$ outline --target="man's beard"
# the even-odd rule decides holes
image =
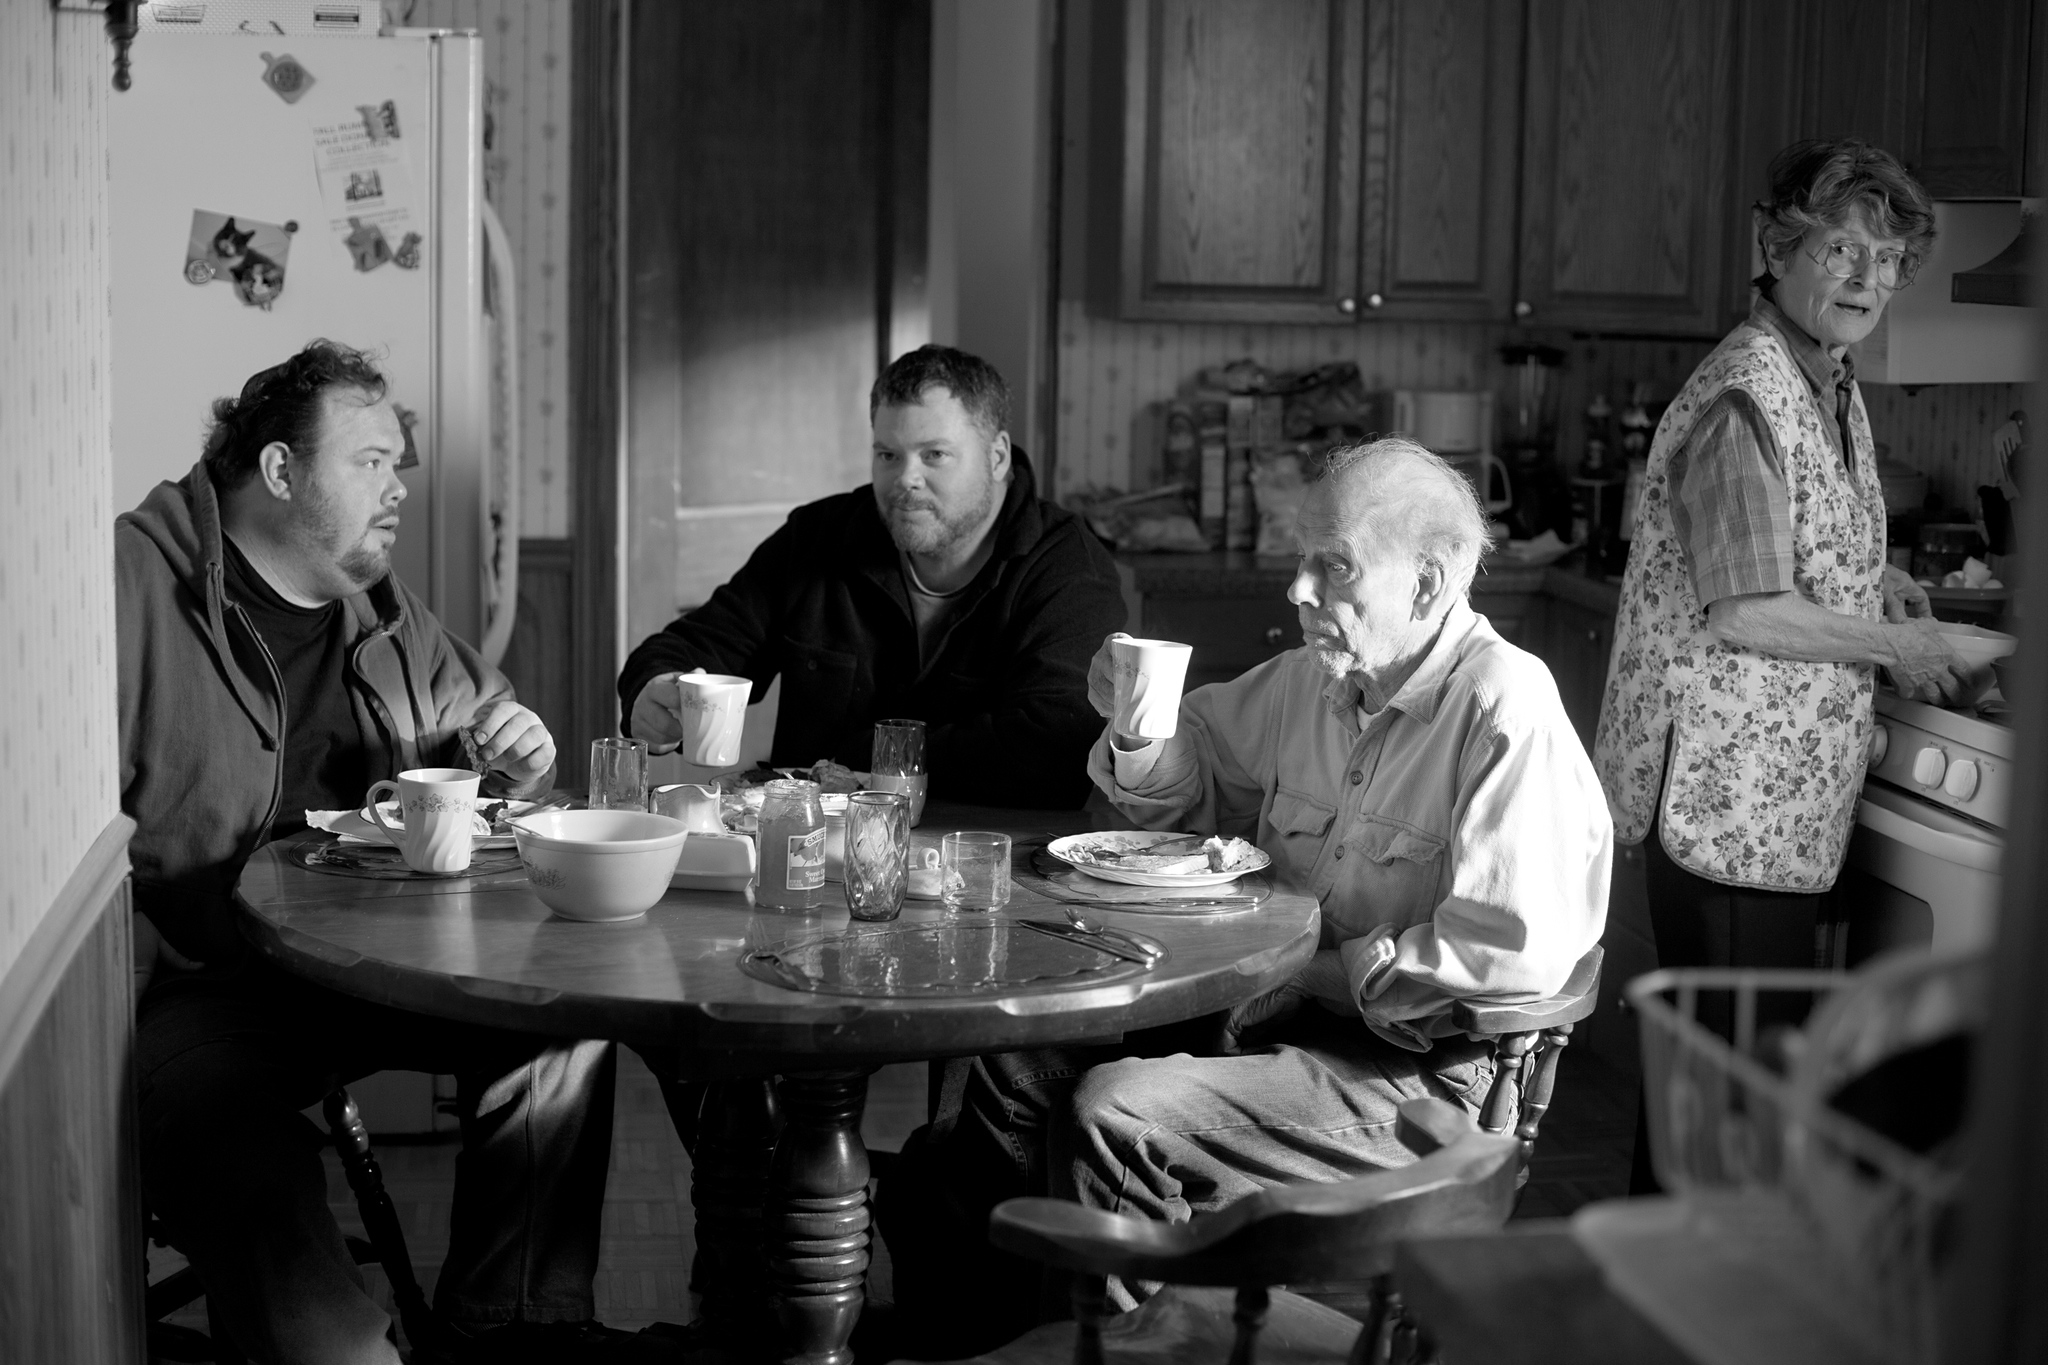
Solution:
[[[342,524],[342,513],[317,482],[306,485],[305,496],[295,504],[295,539],[317,557],[332,565],[337,574],[359,591],[377,582],[390,571],[389,547],[374,547],[369,542],[369,531],[384,515],[381,510],[372,521],[352,531]]]
[[[892,537],[900,550],[910,554],[937,555],[952,549],[980,530],[994,504],[998,486],[992,479],[984,488],[980,500],[951,517],[945,516],[934,501],[926,497],[913,497],[900,494],[891,500],[886,517]],[[921,509],[932,514],[932,518],[909,521],[904,514],[915,509]]]

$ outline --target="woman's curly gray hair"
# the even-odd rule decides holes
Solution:
[[[1905,242],[1907,281],[1931,249],[1936,231],[1932,199],[1896,158],[1884,150],[1857,139],[1801,141],[1785,148],[1774,157],[1769,170],[1770,192],[1754,205],[1759,241],[1767,266],[1755,283],[1767,296],[1774,281],[1767,262],[1783,259],[1814,226],[1838,227],[1860,208],[1874,234]]]

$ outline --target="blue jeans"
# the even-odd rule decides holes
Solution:
[[[433,1019],[343,996],[260,965],[234,974],[160,977],[140,1002],[137,1041],[144,1195],[199,1273],[214,1310],[245,1354],[274,1363],[389,1360],[387,1315],[368,1297],[328,1206],[321,1136],[299,1113],[337,1085],[386,1067],[456,1075],[463,1143],[450,1219],[450,1246],[433,1295],[438,1312],[465,1327],[590,1318],[611,1135],[614,1053],[611,1043],[540,1038]]]
[[[1494,1070],[1489,1045],[1458,1039],[1439,1040],[1430,1053],[1413,1053],[1381,1040],[1358,1022],[1310,1015],[1281,1042],[1244,1055],[1119,1060],[1091,1068],[1072,1095],[1070,1121],[1055,1126],[1050,1164],[1052,1193],[1092,1207],[1174,1223],[1217,1210],[1270,1186],[1341,1180],[1412,1163],[1416,1158],[1395,1136],[1399,1104],[1410,1099],[1435,1096],[1478,1114]],[[1121,1309],[1133,1308],[1145,1291],[1111,1280],[1111,1299]]]

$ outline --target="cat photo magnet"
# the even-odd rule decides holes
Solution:
[[[243,304],[269,310],[283,289],[292,233],[297,230],[297,223],[273,224],[242,216],[195,209],[183,271],[188,282],[198,286],[225,279]]]

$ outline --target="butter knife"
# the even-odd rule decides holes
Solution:
[[[1070,924],[1020,918],[1015,923],[1051,937],[1083,943],[1122,959],[1148,966],[1156,964],[1164,955],[1147,951],[1133,944],[1101,935],[1087,933]]]

